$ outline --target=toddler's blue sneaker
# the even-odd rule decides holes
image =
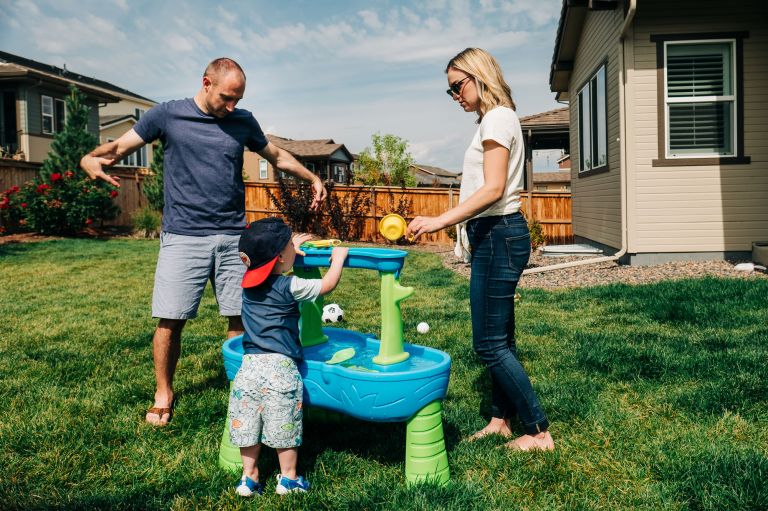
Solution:
[[[310,487],[310,483],[302,476],[298,476],[296,480],[292,480],[279,474],[278,473],[277,478],[276,494],[285,495],[292,492],[306,492]]]
[[[235,489],[235,492],[239,495],[243,497],[251,497],[255,494],[262,495],[264,488],[262,484],[244,475]]]

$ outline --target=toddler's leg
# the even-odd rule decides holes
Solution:
[[[257,444],[249,447],[241,447],[240,451],[243,464],[243,475],[248,477],[255,481],[258,481],[258,459],[260,452],[261,444]]]
[[[276,449],[279,461],[281,475],[293,480],[297,478],[296,468],[297,468],[298,448],[279,449]]]

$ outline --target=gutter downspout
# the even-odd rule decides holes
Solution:
[[[621,230],[622,242],[620,250],[613,255],[534,268],[525,269],[522,275],[547,272],[553,270],[598,263],[618,260],[627,253],[627,232],[628,228],[627,207],[627,175],[626,148],[627,144],[626,139],[625,81],[624,44],[627,32],[636,14],[636,0],[630,0],[629,8],[621,32],[618,45],[619,53],[619,95],[620,117],[620,191],[621,213]]]

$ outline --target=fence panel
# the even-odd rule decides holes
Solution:
[[[436,216],[458,203],[458,190],[442,188],[414,188],[384,187],[336,186],[333,192],[345,195],[363,189],[370,195],[369,209],[365,216],[362,239],[377,242],[385,242],[378,232],[378,223],[382,216],[395,210],[401,199],[411,202],[410,214],[406,215],[406,220],[410,220],[416,216]],[[549,244],[571,243],[573,238],[571,219],[571,193],[543,193],[531,192],[530,215],[540,222]],[[246,184],[246,211],[248,222],[280,214],[269,198],[267,190],[271,190],[273,194],[279,195],[278,184],[250,183]],[[453,244],[446,229],[422,237],[422,242],[433,244]],[[522,194],[522,210],[528,214],[528,194]]]

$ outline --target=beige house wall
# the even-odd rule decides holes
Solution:
[[[620,178],[619,174],[620,160],[618,139],[619,135],[618,60],[618,38],[623,20],[623,10],[616,9],[608,11],[589,11],[586,16],[569,86],[571,128],[570,132],[571,162],[571,185],[573,197],[573,227],[575,236],[587,238],[612,247],[621,247],[621,210],[619,188]],[[602,63],[606,63],[607,117],[607,141],[608,171],[591,175],[579,175],[579,116],[577,95],[586,82],[592,77]]]
[[[714,0],[644,0],[639,3],[631,42],[634,49],[634,66],[627,91],[628,119],[627,130],[628,149],[634,157],[628,158],[630,235],[629,253],[749,251],[752,241],[768,240],[768,22],[768,10],[763,0],[748,0],[724,4]],[[650,40],[651,35],[686,33],[718,33],[748,31],[750,36],[744,40],[744,154],[752,159],[750,164],[654,167],[651,162],[659,157],[656,43]],[[580,191],[574,186],[574,216]],[[574,223],[575,228],[582,223],[585,208],[581,208],[579,221]],[[587,25],[584,31],[590,39],[594,37]],[[578,148],[578,138],[571,146]],[[580,71],[586,64],[579,64]]]
[[[134,114],[136,107],[146,111],[153,107],[155,103],[142,101],[135,98],[128,98],[118,95],[121,98],[119,102],[115,103],[109,103],[105,106],[100,107],[99,112],[100,116]]]
[[[267,179],[261,179],[259,173],[260,165],[259,161],[263,159],[258,153],[248,150],[244,150],[243,173],[244,181],[257,182],[272,182],[276,181],[272,165],[267,160]]]
[[[53,140],[53,136],[41,136],[27,135],[28,156],[27,161],[36,162],[43,162],[51,150],[51,144]]]

